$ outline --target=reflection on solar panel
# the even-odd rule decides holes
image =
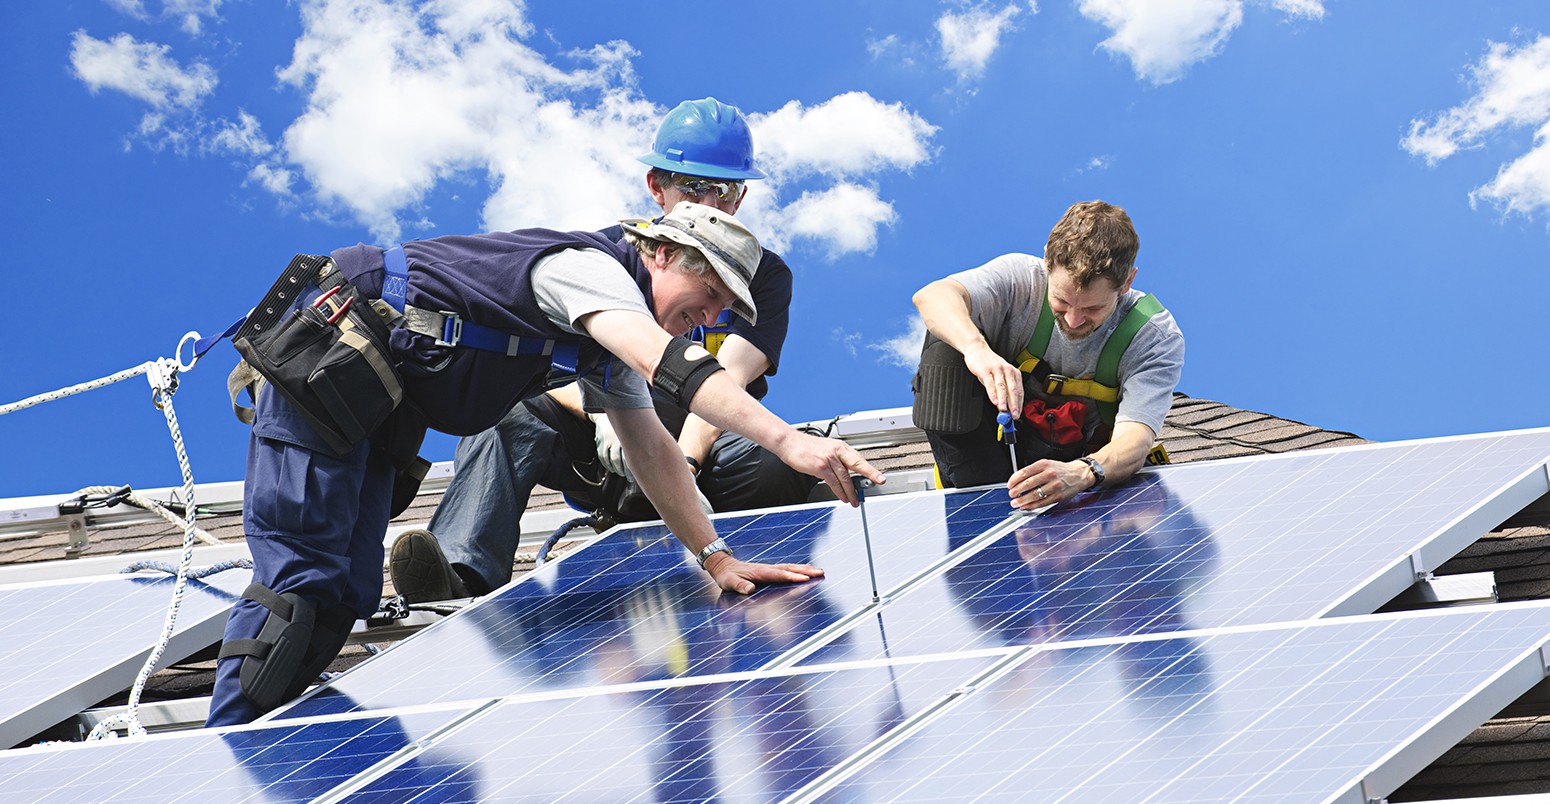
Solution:
[[[1326,615],[1368,613],[1411,585],[1417,569],[1433,568],[1550,488],[1543,466],[1550,453],[1550,433],[1535,433],[1390,445],[1259,459],[1166,467],[1122,486],[1017,522],[1009,532],[977,549],[965,546],[943,573],[929,577],[888,602],[883,614],[886,631],[860,625],[843,650],[848,658],[925,654],[981,647],[1298,620]],[[836,656],[822,653],[808,661],[832,661]]]
[[[0,643],[0,745],[10,747],[130,686],[161,632],[175,579],[168,576],[119,575],[79,580],[0,587],[0,620],[5,626]],[[220,641],[229,607],[248,582],[247,572],[227,571],[189,584],[178,618],[178,629],[163,655],[164,665]]]
[[[744,559],[774,562],[814,562],[830,573],[823,581],[789,587],[761,589],[749,597],[721,596],[709,577],[692,564],[674,538],[659,525],[622,529],[490,597],[359,667],[287,710],[282,717],[300,717],[352,710],[498,697],[538,689],[559,689],[755,669],[819,634],[871,598],[857,510],[831,504],[753,515],[718,518],[715,525]],[[986,531],[1009,515],[1004,491],[939,493],[878,497],[867,504],[883,588],[895,587],[943,559],[950,545]]]
[[[1005,800],[1010,801],[1204,801],[1250,799],[1365,802],[1384,796],[1545,675],[1540,647],[1550,636],[1550,606],[1538,604],[1374,616],[1176,636],[1103,640],[1083,646],[1043,645],[908,736],[882,746],[880,758],[834,775],[823,801]]]
[[[0,790],[101,801],[125,784],[127,799],[168,800],[167,773],[199,799],[457,800],[674,800],[1208,800],[1227,797],[1362,801],[1383,796],[1544,676],[1550,602],[1344,618],[1368,610],[1550,488],[1550,430],[1166,468],[1125,486],[1037,516],[1009,515],[1002,489],[876,497],[867,504],[883,602],[873,603],[857,511],[832,505],[720,518],[716,525],[745,559],[816,562],[830,572],[821,582],[722,596],[659,525],[619,530],[410,639],[258,726],[128,742],[0,753]]]
[[[718,801],[776,801],[794,793],[906,719],[918,715],[990,665],[990,656],[932,662],[842,669],[732,681],[711,681],[543,701],[506,703],[435,738],[430,745],[440,762],[419,755],[359,788],[355,801],[451,800]]]
[[[219,731],[200,731],[54,747],[37,747],[0,754],[0,786],[8,801],[45,802],[155,802],[190,801],[206,803],[247,801],[278,802],[308,802],[342,784],[463,714],[463,709],[364,716],[352,719]],[[423,753],[424,761],[436,761],[435,751]],[[405,773],[414,767],[412,762],[399,766]]]

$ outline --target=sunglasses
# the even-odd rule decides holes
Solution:
[[[672,185],[686,195],[697,199],[713,193],[722,202],[731,202],[737,200],[743,189],[744,182],[736,180],[717,180],[682,174],[673,174]]]

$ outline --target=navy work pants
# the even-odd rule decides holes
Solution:
[[[268,386],[260,392],[250,442],[244,490],[243,525],[255,566],[252,580],[279,594],[294,593],[312,603],[319,613],[342,605],[364,619],[377,609],[382,591],[383,537],[389,520],[394,471],[389,459],[375,451],[368,439],[342,457],[335,457],[291,403]],[[207,726],[247,723],[262,715],[240,691],[239,672],[244,657],[232,657],[219,660]],[[263,604],[243,598],[232,608],[223,639],[229,641],[257,637],[270,612]]]

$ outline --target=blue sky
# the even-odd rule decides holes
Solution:
[[[713,95],[748,112],[769,181],[753,186],[743,216],[795,269],[794,325],[768,404],[789,422],[909,404],[907,361],[919,341],[909,295],[929,281],[1013,250],[1039,254],[1050,227],[1069,203],[1098,197],[1128,208],[1142,237],[1137,287],[1153,292],[1177,315],[1189,343],[1182,392],[1383,440],[1549,425],[1550,379],[1540,365],[1550,264],[1550,7],[1541,2],[1448,3],[1197,0],[1047,0],[1037,3],[828,2],[623,4],[351,0],[63,0],[4,5],[2,176],[9,307],[0,321],[0,404],[103,376],[170,353],[186,331],[215,332],[252,305],[293,253],[519,226],[594,228],[650,208],[638,162],[661,114],[681,100]],[[166,424],[141,378],[0,418],[0,497],[68,492],[89,484],[180,485]],[[228,413],[224,380],[236,354],[224,345],[183,377],[175,403],[199,482],[241,478],[247,433]],[[427,457],[449,459],[451,439],[429,441]]]

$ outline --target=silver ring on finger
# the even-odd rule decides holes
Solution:
[[[1041,500],[1043,499],[1047,499],[1048,495],[1041,487],[1035,489],[1036,492]]]

